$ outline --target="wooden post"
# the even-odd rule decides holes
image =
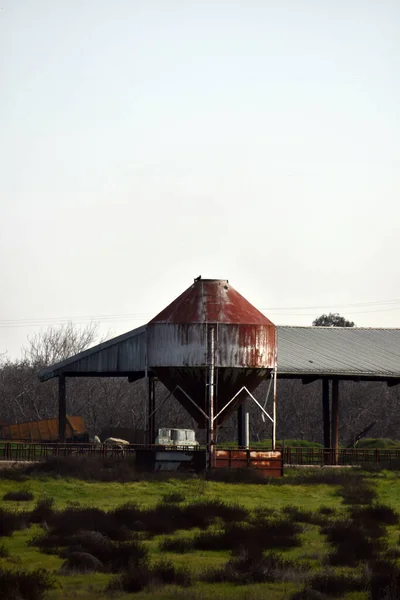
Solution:
[[[338,454],[339,444],[338,440],[339,418],[339,380],[336,378],[332,380],[332,433],[331,440],[332,438],[333,458],[333,464],[336,465],[338,464]]]
[[[59,378],[59,443],[65,443],[66,439],[66,381],[64,375],[60,375]]]
[[[329,379],[322,379],[322,394],[323,416],[323,423],[324,445],[324,449],[328,450],[324,454],[324,460],[325,464],[329,464],[329,449],[331,444],[330,433],[330,408]]]

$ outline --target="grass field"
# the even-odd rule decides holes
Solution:
[[[226,483],[197,477],[141,480],[131,483],[89,481],[36,474],[18,481],[0,475],[0,498],[16,492],[30,492],[32,500],[2,500],[1,507],[6,513],[30,513],[40,499],[53,499],[52,516],[40,523],[29,523],[0,538],[0,569],[4,572],[43,568],[54,574],[55,587],[44,593],[46,600],[98,599],[121,600],[131,598],[165,600],[244,599],[248,600],[340,597],[352,599],[399,598],[397,586],[400,581],[400,553],[397,511],[400,511],[400,477],[397,472],[381,471],[366,473],[350,470],[315,469],[309,472],[290,469],[283,480],[264,483]],[[134,504],[137,517],[129,522],[129,531],[122,530],[126,538],[115,538],[114,547],[127,545],[132,538],[148,552],[148,568],[154,568],[165,558],[175,567],[191,574],[191,582],[186,586],[170,584],[166,575],[162,581],[150,579],[148,585],[136,592],[126,592],[121,586],[108,590],[110,581],[114,581],[119,571],[114,568],[82,573],[78,568],[65,570],[66,553],[57,546],[48,550],[31,541],[37,536],[52,537],[63,522],[61,511],[69,510],[71,533],[87,528],[93,530],[92,524],[76,527],[74,520],[82,507],[98,508],[108,514],[126,503]],[[203,504],[212,507],[216,500],[216,517],[203,523],[195,515],[192,526],[179,529],[179,519],[194,502],[200,515]],[[344,543],[355,548],[356,558],[351,565],[344,564],[339,555],[347,552]],[[266,576],[265,558],[272,552],[278,554],[278,564]],[[187,551],[165,550],[162,545],[171,541],[189,545]],[[257,533],[265,528],[267,540],[278,523],[277,544],[266,542]],[[224,505],[244,507],[243,516],[225,515]],[[237,534],[244,522],[244,548],[238,548]],[[226,566],[230,560],[243,575],[238,579]],[[375,587],[384,567],[387,587]],[[232,539],[224,548],[217,549],[218,544],[225,544],[222,532],[228,532]],[[247,574],[257,562],[263,565],[249,580]],[[338,538],[341,523],[345,523],[345,541]],[[326,574],[332,574],[335,583],[327,583]],[[176,527],[167,521],[178,518]],[[330,591],[329,595],[315,595],[322,591]],[[69,532],[64,530],[66,547]],[[277,570],[282,572],[282,578],[276,576]],[[41,597],[25,596],[31,600]],[[322,573],[322,583],[317,578]]]

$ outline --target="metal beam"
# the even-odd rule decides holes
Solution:
[[[66,423],[67,419],[66,410],[66,381],[65,376],[61,375],[60,374],[59,378],[59,404],[58,408],[59,416],[59,442],[64,443],[66,440]]]
[[[317,376],[311,376],[309,377],[302,377],[302,381],[303,385],[307,385],[319,380],[321,378]]]
[[[387,385],[388,387],[392,387],[396,386],[400,384],[400,379],[392,379],[387,381]]]

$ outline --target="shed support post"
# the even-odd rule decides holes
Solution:
[[[60,375],[58,379],[59,379],[59,404],[58,408],[59,418],[59,435],[58,435],[60,443],[65,443],[66,439],[66,381],[64,375]]]
[[[273,412],[272,435],[272,449],[275,450],[276,448],[276,438],[277,416],[277,377],[278,373],[277,368],[277,364],[276,364],[273,376],[274,380],[273,381],[274,388],[273,389]]]
[[[215,451],[214,444],[214,411],[215,389],[215,329],[212,325],[208,330],[208,417],[208,424],[207,447],[208,453],[207,468],[213,468]]]
[[[239,406],[238,411],[238,447],[248,449],[250,444],[250,419],[248,402],[246,401]]]
[[[148,415],[147,422],[148,444],[152,446],[155,442],[156,437],[155,416],[156,401],[155,396],[155,381],[153,376],[148,376]]]
[[[338,438],[339,420],[339,379],[336,378],[332,380],[332,410],[331,421],[332,429],[331,440],[333,451],[333,464],[336,465],[338,464],[338,454],[339,442]]]
[[[329,379],[322,379],[322,397],[323,419],[323,427],[324,443],[324,447],[327,451],[329,449],[331,444],[330,435],[330,408]],[[329,453],[325,452],[325,463],[329,463]]]

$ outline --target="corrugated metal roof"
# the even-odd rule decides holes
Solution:
[[[400,329],[384,329],[329,327],[304,327],[278,326],[278,374],[283,375],[331,375],[375,377],[400,377]]]
[[[82,375],[86,374],[95,375],[121,375],[142,372],[146,370],[146,326],[142,326],[124,334],[116,337],[75,355],[65,360],[50,366],[42,370],[39,375],[40,381],[45,381],[61,374]]]
[[[400,329],[390,329],[278,326],[278,373],[282,376],[291,376],[295,377],[321,375],[354,376],[368,378],[400,378]],[[40,379],[44,381],[60,374],[94,375],[139,373],[145,371],[147,342],[146,337],[146,325],[76,355],[41,371]]]

